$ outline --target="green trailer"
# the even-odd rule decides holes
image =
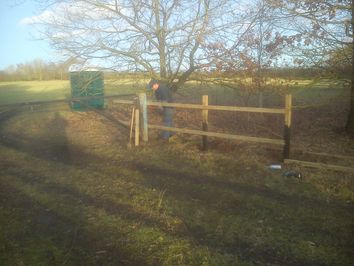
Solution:
[[[104,96],[104,76],[102,71],[74,71],[70,73],[71,95],[73,99],[85,97]],[[72,102],[72,108],[75,110],[84,110],[92,108],[100,109],[104,108],[104,101],[103,97],[98,99],[82,99]]]

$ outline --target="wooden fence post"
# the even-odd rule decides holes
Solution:
[[[143,141],[146,142],[148,141],[148,127],[147,108],[147,100],[146,93],[140,93],[139,96],[139,105],[142,117],[141,121],[142,129],[143,136],[142,137]]]
[[[208,131],[208,109],[204,109],[203,111],[202,109],[202,130],[204,131]],[[202,139],[202,148],[205,152],[208,148],[208,138],[207,136],[203,136]],[[204,106],[208,106],[208,95],[203,95],[202,100],[202,105]]]
[[[284,134],[284,143],[285,141],[283,152],[283,159],[289,159],[290,155],[290,143],[291,127],[292,109],[292,96],[291,94],[287,94],[285,97],[285,115]]]

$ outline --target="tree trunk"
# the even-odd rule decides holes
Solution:
[[[351,74],[352,72],[351,78],[351,82],[350,101],[350,108],[347,122],[346,126],[346,130],[353,138],[354,136],[354,1],[352,1],[352,16],[351,20],[352,32],[352,47],[351,45],[352,51],[352,59]]]
[[[350,101],[350,106],[349,113],[346,126],[346,131],[354,137],[354,45],[353,43],[352,62],[352,69],[351,74],[352,72],[351,82]]]
[[[158,47],[160,58],[160,76],[163,80],[166,79],[167,75],[166,64],[166,38],[165,25],[161,25],[160,16],[160,12],[159,8],[160,4],[160,0],[153,0],[153,5],[155,16],[156,29],[156,33],[158,41]]]

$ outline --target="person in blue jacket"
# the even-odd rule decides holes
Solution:
[[[153,79],[148,83],[148,88],[152,89],[154,91],[155,97],[158,101],[171,103],[173,100],[172,93],[169,87],[164,84],[160,81],[155,79]],[[163,125],[167,127],[173,127],[173,108],[171,107],[164,107],[162,108],[163,120]],[[162,138],[166,140],[167,140],[173,135],[171,131],[162,131]]]

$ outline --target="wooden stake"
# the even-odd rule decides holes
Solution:
[[[205,108],[202,112],[202,130],[207,132],[208,130],[208,110],[206,109]],[[207,136],[203,136],[202,139],[202,148],[205,152],[208,148],[208,138]],[[208,106],[208,95],[203,95],[202,100],[202,105],[204,106]]]
[[[133,131],[134,120],[135,112],[135,107],[133,107],[132,110],[132,112],[130,124],[130,130],[129,139],[128,148],[131,148],[132,144],[133,134],[132,135]]]
[[[139,146],[140,130],[140,113],[139,109],[135,109],[135,146]]]

